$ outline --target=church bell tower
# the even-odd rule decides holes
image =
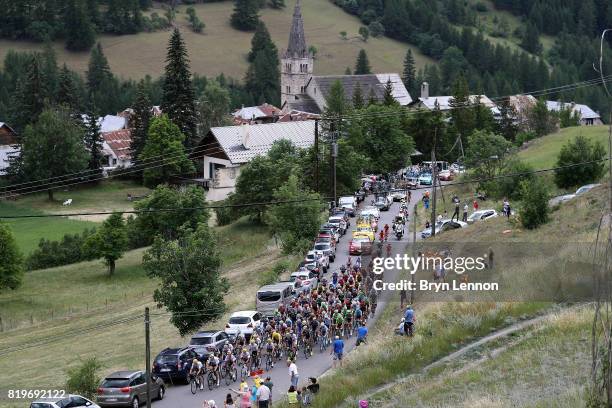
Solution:
[[[304,32],[303,21],[301,11],[301,1],[297,0],[294,11],[288,46],[285,52],[282,54],[280,71],[281,73],[281,108],[286,110],[290,109],[291,102],[296,100],[298,95],[306,93],[305,89],[308,82],[312,76],[314,61],[313,55],[309,51],[307,47]]]

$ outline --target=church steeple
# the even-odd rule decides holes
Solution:
[[[280,71],[281,73],[281,107],[285,110],[291,109],[291,105],[300,99],[302,95],[307,93],[307,87],[313,73],[314,60],[313,56],[308,50],[304,33],[304,26],[301,11],[301,5],[300,0],[297,0],[293,15],[288,47],[282,55]]]
[[[304,32],[303,21],[301,11],[301,4],[300,0],[298,0],[294,9],[292,24],[290,33],[288,46],[285,57],[303,58],[308,56],[308,51]]]

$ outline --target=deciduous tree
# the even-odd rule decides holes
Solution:
[[[120,213],[114,213],[108,217],[96,231],[93,235],[89,237],[85,243],[85,251],[93,257],[103,258],[109,272],[109,276],[113,277],[116,266],[116,261],[122,257],[128,247],[128,238],[126,225]]]
[[[23,257],[18,248],[13,234],[8,225],[0,221],[0,259],[3,259],[0,263],[0,293],[8,289],[13,290],[18,288],[22,282],[24,272]]]
[[[206,323],[214,320],[223,314],[225,310],[224,297],[230,287],[227,280],[221,277],[221,259],[217,248],[216,239],[209,227],[204,224],[200,224],[195,231],[185,231],[181,238],[173,240],[156,239],[152,247],[145,254],[143,258],[143,265],[149,276],[159,280],[159,286],[155,291],[153,296],[159,307],[165,307],[172,315],[170,320],[182,336],[200,329]]]

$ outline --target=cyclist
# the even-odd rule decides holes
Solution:
[[[273,359],[275,348],[275,344],[273,343],[271,338],[268,338],[265,345],[266,358],[269,358],[271,362],[271,368],[275,367],[274,366],[274,357]]]
[[[232,375],[232,370],[235,366],[236,360],[236,358],[232,352],[233,351],[227,350],[224,356],[223,362],[225,366],[228,373],[230,373],[230,378]]]
[[[384,234],[385,242],[388,238],[389,232],[388,233],[389,229],[389,225],[387,224],[385,224],[384,229]]]
[[[198,360],[198,358],[197,357],[192,360],[192,364],[190,370],[189,375],[195,377],[196,381],[200,383],[200,389],[203,390],[203,381],[200,379],[203,374],[203,368],[204,366],[202,362]]]
[[[270,338],[275,346],[279,346],[282,339],[281,335],[278,331],[274,330],[273,331]]]
[[[259,362],[258,355],[259,347],[256,341],[256,339],[251,339],[249,346],[249,351],[251,359],[251,364],[254,368],[252,369],[259,368]]]
[[[208,359],[206,363],[206,369],[210,372],[212,372],[214,376],[216,381],[217,387],[219,387],[220,383],[220,378],[218,368],[219,370],[219,364],[220,362],[216,352],[209,354]]]
[[[249,367],[250,356],[246,347],[244,348],[243,348],[239,356],[239,360],[245,367]]]

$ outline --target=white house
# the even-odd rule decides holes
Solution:
[[[599,114],[592,110],[589,106],[581,104],[572,103],[567,103],[556,101],[547,101],[546,103],[549,111],[554,111],[558,112],[564,109],[571,109],[572,113],[577,115],[579,117],[581,126],[602,125],[603,123]]]
[[[211,128],[208,134],[201,142],[198,149],[204,153],[203,160],[203,180],[208,187],[207,200],[216,201],[225,199],[227,195],[235,191],[235,184],[241,167],[257,156],[267,154],[274,142],[285,139],[291,141],[297,148],[307,148],[314,145],[315,122],[311,120],[304,121],[293,121],[278,123],[230,126]]]
[[[452,104],[453,96],[429,96],[429,84],[425,81],[421,86],[421,95],[415,105],[420,108],[424,108],[430,110],[434,110],[438,106],[441,112],[445,112],[453,109]],[[491,99],[484,95],[470,95],[469,98],[470,104],[475,104],[479,101],[483,105],[489,108],[494,117],[499,117],[500,111],[496,104]]]
[[[0,175],[5,174],[10,162],[9,158],[19,156],[19,151],[17,136],[14,130],[4,122],[0,122]]]

